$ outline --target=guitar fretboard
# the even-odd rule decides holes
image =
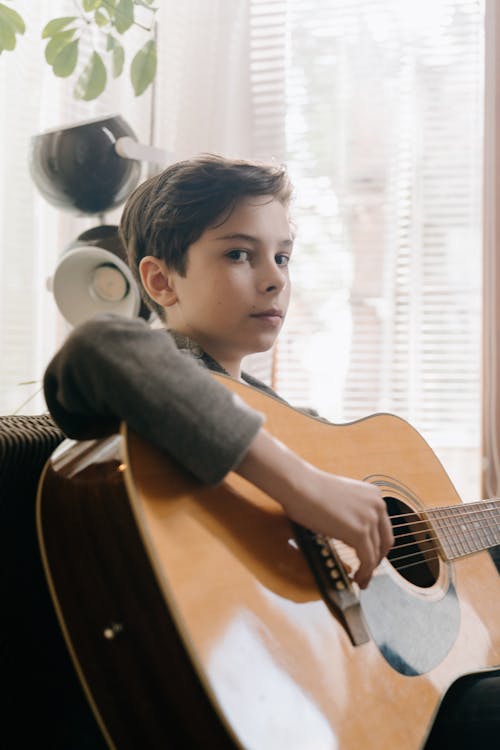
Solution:
[[[500,544],[500,500],[496,498],[489,500],[462,504],[433,509],[428,511],[427,516],[432,525],[440,543],[446,559],[451,560],[463,557],[476,552],[487,549]]]

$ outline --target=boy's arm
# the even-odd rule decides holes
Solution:
[[[98,437],[117,427],[120,420],[124,420],[138,434],[164,450],[205,484],[216,484],[239,463],[263,421],[263,415],[251,409],[240,399],[213,379],[192,359],[179,351],[165,330],[152,330],[143,319],[128,319],[113,315],[101,315],[96,317],[74,330],[47,367],[44,379],[44,391],[48,408],[59,427],[70,437],[81,440]]]

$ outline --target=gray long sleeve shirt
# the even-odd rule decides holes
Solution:
[[[113,315],[99,315],[75,329],[48,365],[44,379],[44,392],[48,408],[54,420],[67,436],[80,440],[98,437],[117,427],[122,419],[136,432],[165,451],[204,483],[215,484],[238,465],[263,422],[263,415],[250,408],[239,398],[211,377],[206,368],[216,364],[194,347],[189,347],[188,355],[178,349],[172,336],[163,329],[152,329],[142,318],[128,319]],[[246,381],[253,385],[263,385],[246,375]]]

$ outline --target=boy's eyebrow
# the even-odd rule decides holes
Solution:
[[[259,238],[243,233],[233,233],[225,235],[214,238],[217,240],[239,240],[244,242],[248,242],[256,244],[260,242]],[[293,238],[288,238],[283,240],[278,243],[281,246],[285,247],[289,247],[293,245]]]

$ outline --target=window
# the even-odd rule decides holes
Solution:
[[[45,64],[39,32],[47,16],[71,14],[71,0],[18,1],[30,27],[14,53],[1,55],[0,88],[9,104],[0,122],[3,137],[0,218],[0,346],[2,353],[2,411],[11,412],[37,388],[48,358],[66,333],[44,283],[67,244],[98,220],[69,216],[43,202],[31,181],[27,163],[30,136],[40,130],[119,111],[145,143],[154,130],[155,144],[181,158],[204,151],[287,161],[296,189],[297,252],[291,268],[295,300],[273,358],[255,357],[249,365],[293,404],[313,407],[334,422],[351,421],[382,410],[406,417],[438,452],[464,500],[479,496],[481,399],[483,63],[484,11],[483,0],[274,0],[164,1],[159,12],[159,63],[155,107],[148,96],[136,100],[124,80],[96,103],[74,102],[73,81],[55,80]],[[29,403],[32,412],[44,408],[40,400]],[[42,92],[40,97],[25,97],[26,90]]]
[[[275,352],[274,387],[293,404],[314,407],[334,422],[351,421],[379,411],[393,412],[409,420],[424,436],[442,460],[464,500],[479,497],[481,402],[481,345],[483,57],[484,10],[481,2],[449,0],[415,3],[410,0],[342,0],[287,0],[286,7],[287,42],[286,77],[286,158],[296,187],[297,251],[293,264],[294,300],[286,326]]]

